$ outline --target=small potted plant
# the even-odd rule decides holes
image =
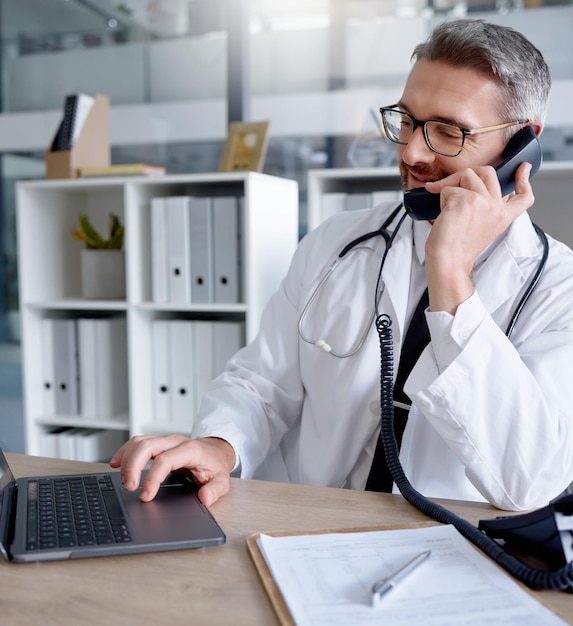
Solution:
[[[109,218],[109,232],[107,240],[94,228],[86,214],[80,214],[78,229],[72,231],[73,237],[84,243],[86,248],[81,251],[82,294],[85,298],[96,299],[125,299],[125,261],[123,248],[124,234],[124,228],[117,215],[110,213]]]

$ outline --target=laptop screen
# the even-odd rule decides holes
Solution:
[[[0,491],[5,490],[3,489],[13,483],[14,479],[13,475],[9,467],[6,459],[4,455],[0,449]]]
[[[0,449],[0,553],[7,561],[9,558],[7,548],[8,547],[10,524],[10,518],[12,495],[14,483],[14,477],[10,469],[2,451]]]

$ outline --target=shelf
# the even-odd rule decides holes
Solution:
[[[550,235],[573,248],[573,221],[571,217],[571,196],[573,192],[573,162],[545,162],[531,181],[536,203],[529,209],[532,220]],[[308,175],[308,229],[312,230],[327,217],[323,203],[324,195],[330,193],[365,194],[380,192],[393,192],[400,194],[401,185],[399,171],[395,166],[382,168],[348,168],[309,170]]]
[[[44,417],[35,418],[35,424],[41,426],[56,426],[86,428],[94,428],[110,430],[130,430],[130,422],[128,414],[114,419],[102,420],[91,420],[84,418],[62,416]]]
[[[190,175],[35,181],[20,182],[17,186],[17,213],[26,443],[28,453],[41,455],[46,428],[91,428],[126,431],[126,436],[146,432],[190,432],[195,410],[190,411],[188,419],[157,420],[156,363],[153,342],[158,324],[184,322],[204,345],[207,338],[231,327],[238,349],[256,335],[264,307],[286,273],[298,241],[298,185],[294,181],[251,172]],[[240,235],[237,264],[242,291],[239,303],[157,302],[153,301],[153,254],[152,199],[174,196],[235,196],[237,200]],[[125,347],[118,354],[126,359],[126,374],[123,388],[127,390],[127,409],[121,419],[110,419],[100,414],[101,398],[88,389],[69,412],[55,411],[49,404],[53,387],[46,388],[44,372],[55,357],[49,358],[57,321],[65,320],[71,337],[75,335],[78,372],[84,372],[77,382],[80,392],[87,379],[101,382],[104,371],[97,368],[100,347],[93,348],[97,358],[86,358],[87,333],[92,318],[110,324],[117,317],[125,322]],[[82,297],[80,258],[83,245],[70,235],[82,212],[99,231],[106,230],[109,212],[117,213],[125,227],[125,246],[126,300],[88,300]],[[189,369],[188,384],[205,385],[215,374],[197,359]],[[46,342],[46,328],[50,328],[52,339]],[[90,413],[86,407],[88,394],[91,399]],[[58,385],[54,384],[54,393],[60,393]]]
[[[199,304],[188,304],[168,303],[164,304],[149,302],[145,302],[133,306],[141,311],[156,312],[171,312],[202,313],[213,314],[216,316],[227,314],[244,314],[248,312],[249,308],[246,303],[230,304],[217,304],[213,303]]]
[[[126,301],[106,300],[89,300],[78,298],[70,298],[66,299],[49,301],[25,302],[24,306],[34,309],[41,310],[88,311],[127,311],[128,307]]]

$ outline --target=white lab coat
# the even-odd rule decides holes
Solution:
[[[440,371],[432,344],[426,348],[404,387],[413,402],[399,455],[411,484],[425,496],[488,501],[503,509],[521,510],[542,506],[562,492],[573,479],[573,384],[569,379],[573,356],[573,252],[550,238],[550,256],[540,282],[525,307],[509,342],[504,332],[513,311],[538,264],[542,247],[527,214],[521,216],[474,270],[475,295],[457,311],[450,332],[443,337],[431,336],[447,352],[449,343],[459,345],[452,362]],[[193,437],[216,436],[228,440],[236,451],[240,476],[325,486],[364,488],[379,431],[379,389],[380,357],[379,340],[373,323],[363,346],[355,356],[339,359],[300,339],[298,328],[301,313],[333,259],[349,241],[380,226],[392,207],[381,206],[371,210],[339,214],[304,237],[280,288],[268,303],[257,338],[235,355],[204,398],[192,432]],[[311,340],[325,339],[337,353],[350,351],[369,322],[384,240],[377,236],[343,259],[301,321],[303,334]],[[398,363],[407,307],[413,251],[411,219],[406,218],[387,257],[383,273],[385,288],[378,308],[392,318],[394,357]]]

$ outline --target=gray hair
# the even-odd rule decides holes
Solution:
[[[480,20],[466,20],[462,19],[442,23],[435,28],[427,41],[418,45],[411,56],[413,60],[439,61],[455,67],[469,68],[486,74],[498,83],[504,95],[503,110],[499,112],[509,121],[517,119],[525,119],[545,121],[551,85],[551,79],[549,69],[540,51],[526,38],[514,29]]]

